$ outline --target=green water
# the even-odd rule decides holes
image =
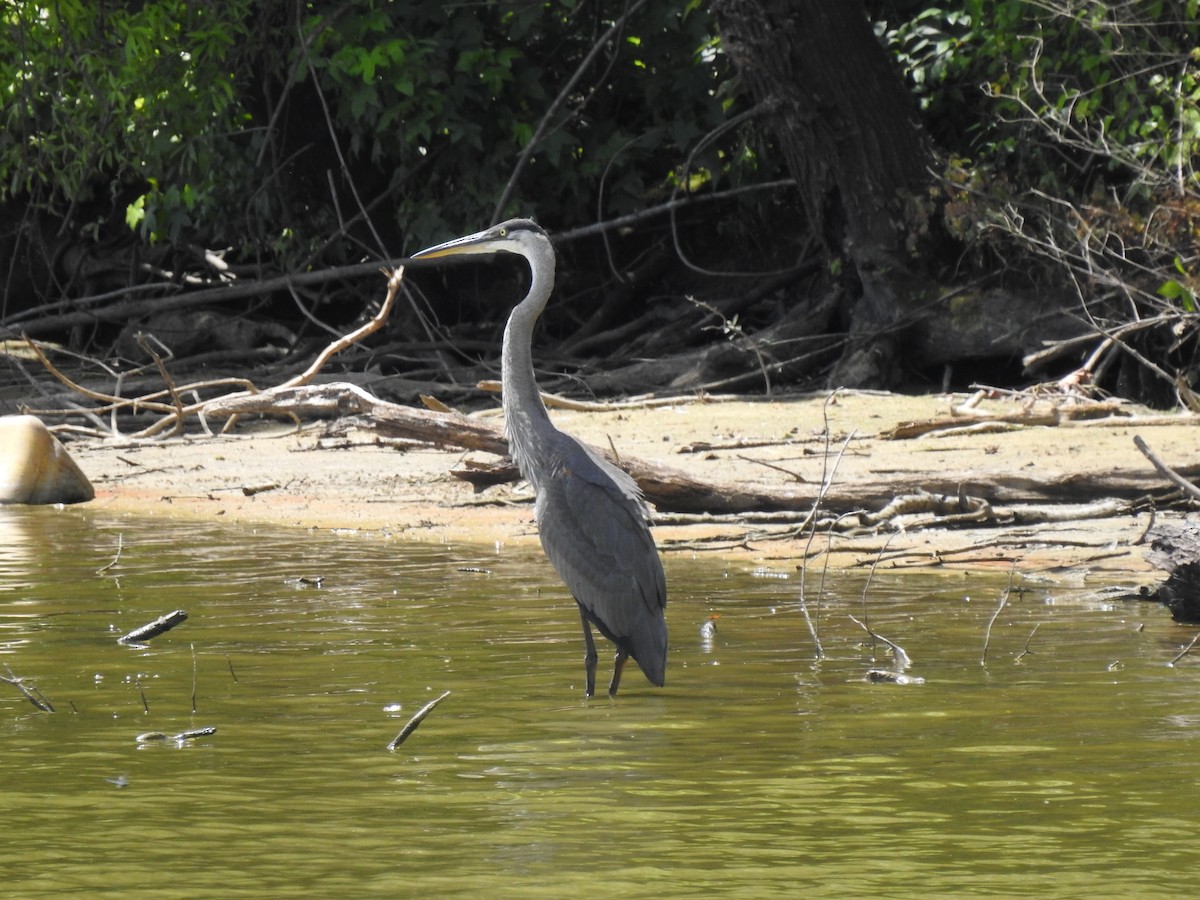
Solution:
[[[869,684],[870,643],[848,614],[863,618],[864,573],[831,573],[816,623],[827,655],[819,661],[796,602],[797,581],[710,559],[667,557],[672,643],[665,690],[628,669],[620,698],[583,701],[579,619],[547,564],[533,551],[416,545],[392,538],[119,519],[85,509],[0,509],[0,664],[35,685],[58,712],[39,712],[11,685],[0,684],[0,883],[5,897],[55,897],[83,893],[126,897],[605,896],[1177,896],[1189,893],[1200,814],[1200,658],[1167,665],[1191,636],[1156,605],[1100,602],[1078,588],[1039,587],[1013,598],[992,628],[987,665],[979,664],[985,632],[1008,575],[875,576],[865,610],[874,629],[907,649],[923,685]],[[140,649],[116,644],[118,635],[179,607],[189,621]],[[385,746],[417,709],[446,690],[453,692],[397,751]],[[139,733],[216,726],[217,734],[186,743],[137,744]],[[698,629],[709,614],[719,614],[717,638],[706,646]],[[298,576],[323,578],[320,588],[296,584]]]

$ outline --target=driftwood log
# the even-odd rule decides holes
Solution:
[[[1130,504],[1165,488],[1163,479],[1148,467],[1144,469],[1106,469],[1042,479],[1026,471],[941,470],[924,474],[921,485],[899,486],[893,478],[835,481],[821,497],[821,509],[830,516],[885,508],[907,489],[924,491],[931,514],[943,513],[948,505],[976,520],[984,502],[997,522],[1053,520],[1051,511],[1040,517],[1023,504],[1074,504],[1072,515],[1078,516],[1084,504],[1099,502],[1102,512],[1111,515],[1127,511]],[[206,417],[252,414],[295,416],[303,418],[354,418],[357,424],[388,437],[416,441],[443,448],[482,451],[507,457],[508,447],[501,426],[461,414],[421,409],[381,400],[351,383],[329,383],[303,386],[287,386],[219,398],[205,405]],[[680,470],[628,456],[613,460],[633,477],[659,512],[729,514],[756,512],[793,512],[802,515],[812,510],[820,491],[819,484],[801,484],[791,488],[764,489],[699,480]],[[1178,468],[1183,478],[1200,478],[1200,464]],[[492,484],[503,479],[494,468],[485,478]],[[514,466],[506,475],[512,480],[520,478]],[[905,514],[919,511],[906,503]]]

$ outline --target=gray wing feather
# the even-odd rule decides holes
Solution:
[[[610,639],[631,653],[653,683],[662,683],[667,637],[663,612],[666,602],[665,576],[648,524],[648,513],[637,486],[629,476],[568,435],[559,433],[548,467],[541,474],[536,505],[539,534],[545,552],[571,592]]]

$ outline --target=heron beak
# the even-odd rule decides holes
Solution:
[[[511,252],[511,248],[498,238],[494,230],[484,231],[445,242],[415,253],[409,258],[429,260],[462,255],[481,255],[507,251]]]

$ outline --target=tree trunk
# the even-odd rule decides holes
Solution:
[[[833,374],[834,383],[882,387],[892,384],[895,349],[921,293],[910,269],[913,249],[927,230],[929,188],[934,161],[931,146],[916,119],[911,99],[871,29],[860,0],[713,0],[724,46],[755,99],[766,110],[790,172],[798,183],[810,226],[832,253],[842,253],[851,263],[861,285],[849,314],[851,342]]]

